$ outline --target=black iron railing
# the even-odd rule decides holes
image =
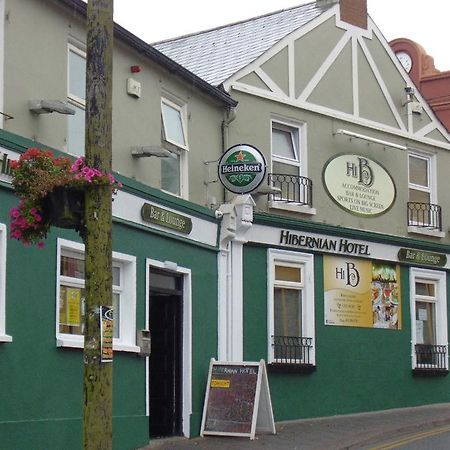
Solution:
[[[278,192],[269,194],[272,200],[298,204],[312,207],[312,181],[308,178],[300,176],[285,174],[268,174],[268,185],[279,190]]]
[[[437,345],[415,344],[416,362],[416,368],[424,369],[437,370],[446,370],[447,349],[447,345]]]
[[[275,362],[279,363],[294,364],[311,364],[311,357],[312,343],[313,339],[308,337],[284,336],[272,336],[272,343]]]
[[[407,214],[408,226],[413,226],[435,230],[442,231],[442,223],[441,206],[436,204],[413,202],[407,202]]]

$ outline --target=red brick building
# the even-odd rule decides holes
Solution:
[[[427,54],[423,47],[411,40],[404,38],[399,38],[390,42],[391,47],[410,76],[417,88],[433,110],[436,115],[449,132],[450,130],[450,70],[441,72],[435,68],[433,58]]]

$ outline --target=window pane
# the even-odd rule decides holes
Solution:
[[[66,256],[61,256],[61,266],[60,270],[62,275],[66,276],[80,279],[84,280],[85,274],[84,263],[84,259],[80,259],[72,257]]]
[[[301,268],[297,267],[289,267],[276,265],[275,270],[275,276],[276,280],[296,282],[301,282]]]
[[[409,201],[411,202],[424,203],[429,204],[430,202],[430,193],[416,190],[410,188],[409,193]]]
[[[75,108],[75,115],[68,115],[68,128],[67,151],[72,154],[80,156],[84,155],[85,139],[85,110],[75,105],[69,105]]]
[[[59,331],[62,333],[80,335],[84,333],[84,299],[85,293],[85,289],[65,286],[60,286],[59,322]]]
[[[163,124],[165,136],[166,140],[175,143],[184,147],[186,146],[186,143],[184,135],[183,128],[181,113],[180,111],[162,102],[162,110]]]
[[[114,267],[112,268],[112,272],[113,282],[112,280],[113,285],[118,286],[122,285],[121,284],[120,272],[120,268],[118,267]]]
[[[435,303],[416,301],[416,343],[419,344],[433,345],[436,344],[435,316]]]
[[[425,187],[429,187],[428,172],[428,160],[426,159],[418,158],[413,156],[409,156],[409,181],[414,184]]]
[[[117,293],[113,293],[113,315],[114,319],[113,336],[115,338],[120,338],[120,295]]]
[[[435,297],[435,285],[434,283],[416,282],[415,285],[416,291],[416,295],[420,295],[432,297]]]
[[[85,100],[86,68],[86,62],[85,58],[74,52],[70,50],[69,53],[69,95],[74,95],[80,99]]]
[[[302,291],[297,289],[275,288],[274,291],[274,334],[277,336],[302,336],[302,322],[301,318],[302,314],[302,307],[301,303],[302,299]]]
[[[274,128],[272,130],[272,143],[273,155],[291,159],[297,160],[295,149],[294,147],[293,136],[292,132],[287,131]]]
[[[175,153],[171,153],[169,157],[162,158],[161,163],[161,189],[175,194],[180,196],[180,156]]]

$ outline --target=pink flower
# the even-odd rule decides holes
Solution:
[[[43,248],[45,247],[45,243],[44,241],[40,241],[37,243],[37,247],[39,248]]]

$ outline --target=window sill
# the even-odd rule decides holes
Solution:
[[[431,230],[426,228],[413,226],[408,226],[407,231],[409,232],[408,233],[425,235],[439,238],[443,238],[445,237],[445,233],[441,231],[435,230]]]
[[[0,335],[0,343],[12,342],[13,340],[12,336],[8,335]]]
[[[449,370],[447,369],[431,368],[416,368],[412,370],[413,374],[413,376],[422,377],[434,377],[447,376],[449,372]]]
[[[312,373],[316,371],[316,366],[312,364],[292,363],[280,363],[272,362],[267,365],[268,372],[273,373],[300,373],[307,374]]]
[[[269,200],[268,206],[272,209],[277,209],[295,212],[311,215],[316,215],[316,209],[314,208],[296,203]]]
[[[56,339],[56,343],[57,347],[77,348],[82,349],[84,348],[84,343],[80,340],[75,339],[63,338],[60,337]],[[140,353],[140,347],[133,344],[117,343],[115,342],[113,345],[113,351],[120,351],[136,353]]]

